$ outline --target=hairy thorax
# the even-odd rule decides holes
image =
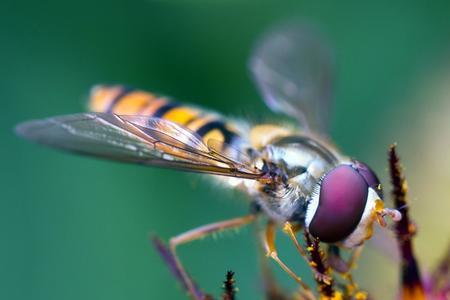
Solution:
[[[339,155],[321,142],[317,138],[303,134],[285,130],[275,126],[263,125],[252,132],[252,142],[258,146],[258,154],[255,160],[256,166],[266,172],[273,180],[267,183],[256,182],[247,190],[257,202],[262,209],[273,219],[280,222],[289,220],[303,223],[310,199],[319,187],[318,183],[323,175],[335,166],[340,160]],[[262,137],[255,141],[258,136]]]

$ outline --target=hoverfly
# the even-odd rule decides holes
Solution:
[[[329,245],[335,254],[338,248],[357,249],[371,236],[373,224],[376,220],[383,226],[386,214],[399,221],[401,215],[398,211],[383,207],[381,184],[376,175],[366,164],[343,155],[329,142],[326,132],[331,102],[333,56],[328,47],[308,26],[290,23],[269,31],[255,46],[249,64],[251,73],[268,107],[295,119],[297,124],[291,128],[274,124],[251,125],[244,121],[229,120],[214,112],[179,103],[167,97],[123,86],[95,86],[91,91],[89,106],[91,112],[49,118],[22,123],[17,128],[17,133],[24,138],[49,146],[73,152],[121,161],[210,174],[234,188],[242,190],[256,207],[249,215],[200,227],[174,237],[170,241],[170,248],[183,279],[192,297],[199,300],[193,283],[176,255],[176,246],[222,230],[239,227],[254,222],[260,216],[267,216],[268,223],[262,239],[269,256],[275,260],[287,273],[306,289],[306,285],[278,256],[275,244],[275,230],[277,225],[282,225],[302,256],[307,258],[295,235],[301,229],[306,229],[312,236]]]

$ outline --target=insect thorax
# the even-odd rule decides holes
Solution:
[[[308,205],[309,201],[314,194],[319,192],[319,182],[324,174],[333,168],[339,161],[338,154],[330,147],[325,145],[314,138],[302,135],[290,135],[275,140],[263,148],[261,152],[261,161],[264,170],[273,176],[278,176],[278,182],[275,184],[261,184],[258,189],[257,199],[262,209],[272,218],[279,221],[284,221],[288,220],[303,223]]]

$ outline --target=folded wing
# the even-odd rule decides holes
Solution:
[[[203,142],[201,137],[187,129],[170,121],[164,119],[141,116],[123,116],[106,113],[82,113],[73,115],[59,116],[41,120],[36,120],[23,123],[16,128],[18,134],[34,142],[77,153],[121,161],[212,174],[251,179],[257,179],[262,176],[262,172],[251,165],[243,154],[229,157],[218,151],[218,147],[211,148]],[[227,149],[226,144],[220,149]]]

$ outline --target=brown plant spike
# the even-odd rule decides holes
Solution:
[[[235,295],[237,290],[235,286],[234,272],[232,271],[228,271],[226,275],[226,280],[222,283],[224,284],[223,286],[224,292],[222,296],[222,299],[225,300],[235,300]]]
[[[409,217],[407,201],[407,183],[402,171],[402,169],[399,158],[396,152],[396,144],[392,144],[389,149],[389,163],[392,188],[392,192],[395,208],[402,213],[402,219],[395,224],[396,237],[400,252],[401,258],[401,299],[406,300],[414,299],[416,300],[425,299],[425,294],[423,284],[421,279],[420,272],[414,253],[412,239],[416,231],[415,226]]]
[[[333,280],[330,276],[330,271],[329,267],[323,262],[324,256],[323,252],[320,247],[320,243],[319,239],[312,237],[305,229],[304,233],[307,249],[310,259],[310,267],[316,271],[314,276],[318,286],[318,290],[321,297],[321,299],[334,299],[335,293],[333,286]]]

